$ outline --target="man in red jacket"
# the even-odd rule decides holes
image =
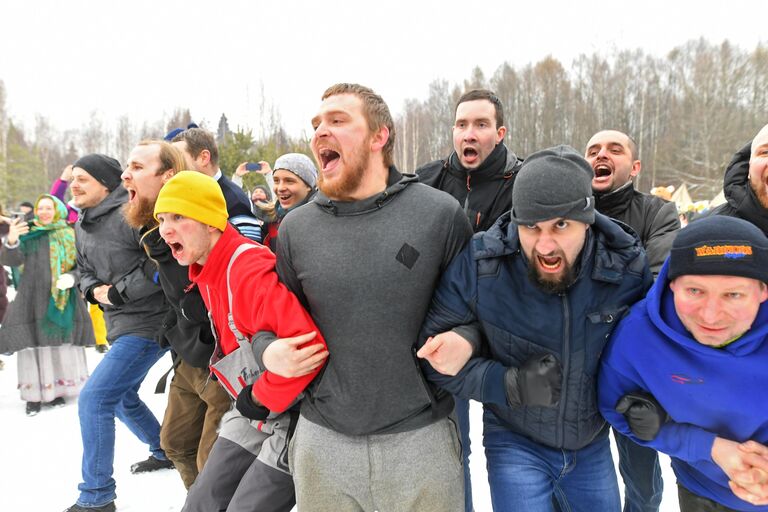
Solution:
[[[182,265],[189,265],[189,279],[197,284],[210,314],[217,339],[213,360],[222,358],[238,350],[251,350],[249,341],[261,331],[273,332],[282,338],[294,337],[297,344],[316,356],[309,360],[302,375],[286,377],[272,373],[263,368],[248,368],[259,376],[241,391],[237,382],[228,382],[220,373],[219,380],[237,401],[237,407],[224,417],[220,433],[204,468],[189,491],[183,511],[238,510],[239,502],[255,510],[290,511],[295,502],[292,479],[286,463],[286,439],[293,414],[284,412],[299,398],[304,389],[319,371],[327,355],[324,341],[311,318],[293,294],[277,280],[274,254],[267,248],[243,237],[228,223],[225,199],[215,180],[197,172],[181,172],[168,181],[160,191],[154,211],[160,225],[160,235],[171,248],[172,256]]]

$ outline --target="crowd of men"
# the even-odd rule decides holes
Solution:
[[[663,486],[657,450],[672,456],[681,511],[768,511],[768,398],[758,390],[768,385],[768,124],[734,158],[725,173],[726,205],[681,230],[674,204],[635,190],[632,179],[642,171],[636,143],[628,134],[608,128],[593,135],[582,152],[563,145],[539,150],[523,160],[505,145],[504,106],[491,90],[468,90],[456,104],[452,154],[407,174],[394,167],[395,126],[386,103],[371,89],[355,84],[335,84],[323,93],[310,146],[318,168],[292,172],[318,188],[312,200],[287,214],[279,227],[275,254],[262,244],[263,228],[246,193],[221,173],[214,136],[199,127],[178,130],[165,140],[139,141],[124,166],[106,155],[86,155],[73,164],[71,194],[80,214],[76,227],[79,288],[87,300],[103,308],[111,347],[83,387],[78,406],[84,448],[80,494],[70,512],[115,511],[117,494],[112,472],[116,416],[152,451],[138,471],[176,467],[188,492],[183,511],[437,511],[473,511],[469,458],[469,400],[483,403],[483,439],[494,511],[617,511],[623,508],[608,439],[613,425],[627,511],[659,511]],[[137,393],[148,371],[169,349],[173,355],[173,375],[164,419],[159,423]]]

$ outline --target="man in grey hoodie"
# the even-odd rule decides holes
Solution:
[[[148,371],[167,350],[160,347],[154,339],[168,308],[160,285],[153,281],[154,266],[140,246],[138,231],[125,224],[121,210],[128,197],[126,189],[120,186],[122,170],[118,161],[105,155],[89,154],[74,163],[71,189],[74,203],[82,212],[76,226],[77,267],[80,272],[79,287],[89,302],[100,305],[104,312],[108,340],[113,346],[96,368],[81,392],[78,405],[83,445],[82,473],[83,481],[79,486],[80,494],[75,504],[68,508],[67,512],[111,512],[115,510],[115,481],[112,477],[115,442],[115,417],[119,418],[140,440],[149,446],[151,454],[148,459],[133,465],[131,469],[133,473],[173,467],[160,446],[160,425],[151,411],[139,397],[138,390]]]
[[[400,174],[392,164],[394,126],[386,103],[370,89],[356,84],[338,84],[325,91],[319,113],[313,119],[312,151],[319,165],[318,192],[315,201],[288,214],[280,227],[277,266],[282,281],[304,302],[327,341],[330,356],[323,371],[308,388],[288,457],[294,476],[298,509],[303,511],[402,510],[439,511],[463,509],[463,481],[459,443],[455,422],[448,417],[453,407],[452,396],[426,383],[413,353],[419,330],[440,274],[473,233],[460,205],[451,196],[418,183],[415,176]],[[274,341],[261,354],[264,366],[272,370],[285,347]]]

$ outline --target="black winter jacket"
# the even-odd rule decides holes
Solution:
[[[448,193],[460,202],[475,232],[488,230],[500,216],[512,208],[512,192],[514,181],[523,162],[501,142],[482,164],[476,170],[468,171],[461,165],[455,151],[447,159],[433,161],[416,170],[420,182]]]
[[[171,308],[164,317],[158,339],[161,346],[170,346],[178,357],[191,366],[199,368],[207,368],[214,348],[214,340],[205,305],[197,287],[192,285],[188,276],[188,267],[182,266],[172,257],[170,248],[160,236],[158,227],[142,231],[141,242],[150,258],[155,261],[158,269],[158,279]]]
[[[612,192],[596,196],[596,209],[601,213],[629,225],[636,233],[645,249],[649,267],[654,277],[658,275],[661,267],[668,255],[677,232],[680,228],[680,222],[675,204],[653,195],[642,193],[634,189],[633,183],[629,182],[626,186]]]
[[[768,210],[761,205],[749,182],[749,162],[751,155],[751,141],[735,153],[724,174],[724,194],[727,202],[715,208],[705,215],[697,218],[703,218],[710,215],[723,215],[740,218],[748,221],[755,225],[768,235]]]

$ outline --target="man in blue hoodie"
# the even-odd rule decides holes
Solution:
[[[637,304],[618,326],[604,354],[599,377],[599,404],[601,413],[617,430],[642,444],[670,455],[678,483],[680,511],[768,511],[768,447],[768,374],[765,370],[768,363],[768,239],[759,228],[741,219],[717,215],[689,225],[677,235],[670,254],[647,298]]]

